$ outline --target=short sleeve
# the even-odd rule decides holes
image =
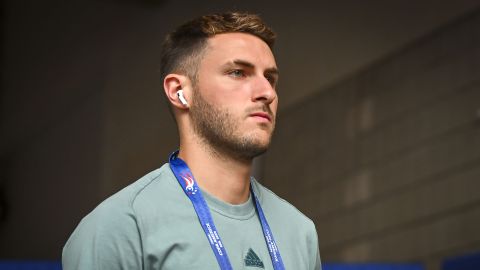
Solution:
[[[134,212],[128,207],[112,207],[107,204],[98,207],[83,219],[72,234],[63,249],[62,256],[62,265],[64,270],[87,270],[106,269],[110,270],[131,269],[142,269],[142,262],[141,239]]]
[[[312,227],[313,227],[311,231],[311,239],[310,241],[311,245],[310,250],[314,252],[314,254],[311,254],[312,262],[313,262],[311,270],[312,269],[316,270],[320,270],[322,269],[321,264],[320,254],[319,249],[319,245],[317,232],[315,226],[312,221]]]

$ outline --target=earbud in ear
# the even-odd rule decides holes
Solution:
[[[177,95],[180,101],[184,106],[188,106],[188,103],[185,98],[183,94],[183,90],[181,89],[177,91]]]

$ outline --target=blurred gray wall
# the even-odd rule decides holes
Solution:
[[[480,249],[480,126],[480,12],[475,12],[437,30],[393,54],[281,113],[273,144],[264,161],[266,184],[285,197],[315,221],[319,233],[321,254],[324,261],[368,262],[373,261],[424,262],[429,269],[437,269],[444,258]]]

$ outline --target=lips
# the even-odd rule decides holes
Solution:
[[[272,120],[272,118],[268,113],[264,112],[255,112],[250,114],[251,117],[258,117],[263,118],[269,121],[270,123]]]

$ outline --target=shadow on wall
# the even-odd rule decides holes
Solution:
[[[399,51],[323,91],[285,112],[279,120],[272,146],[265,158],[265,177],[273,190],[296,206],[314,221],[318,231],[322,262],[421,262],[429,269],[438,269],[444,258],[480,249],[480,192],[480,128],[478,115],[480,95],[480,11],[470,14],[425,36]],[[288,153],[288,163],[284,157]]]

